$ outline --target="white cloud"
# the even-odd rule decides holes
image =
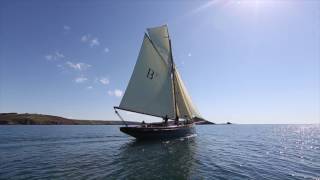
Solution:
[[[116,90],[109,90],[108,93],[109,96],[121,97],[123,95],[123,91],[118,89],[114,89]]]
[[[109,53],[110,49],[109,51],[109,48],[105,48],[104,51],[104,52]]]
[[[63,54],[57,51],[55,54],[55,57],[59,59],[61,59],[65,57]]]
[[[121,90],[117,89],[114,90],[114,95],[117,97],[121,97],[123,93]]]
[[[113,94],[113,91],[110,90],[107,92],[109,96],[113,96],[114,92]]]
[[[88,39],[89,38],[85,35],[81,37],[81,41],[86,42]]]
[[[93,87],[92,86],[88,86],[87,89],[93,89]]]
[[[99,38],[94,38],[92,39],[91,39],[90,43],[90,47],[99,46],[100,44],[99,40],[97,39]]]
[[[85,35],[81,37],[81,41],[83,42],[87,42],[91,36],[92,35]]]
[[[99,39],[96,37],[94,37],[89,34],[85,35],[84,34],[81,38],[81,40],[82,42],[87,44],[91,47],[99,46],[100,44]]]
[[[59,60],[65,58],[65,56],[63,54],[58,51],[57,51],[54,53],[45,55],[45,59],[50,61],[53,60]]]
[[[49,54],[44,57],[48,60],[52,60],[53,56]]]
[[[66,69],[64,64],[58,64],[55,66],[61,70],[65,71]]]
[[[98,80],[100,81],[99,82],[105,85],[108,85],[110,82],[108,78],[102,78]]]
[[[88,80],[87,78],[82,76],[83,77],[79,77],[75,78],[74,82],[75,81],[77,83],[82,83]]]
[[[65,25],[64,24],[63,29],[67,31],[71,29],[71,27],[67,25]]]
[[[80,62],[79,63],[75,63],[68,61],[66,63],[68,66],[69,67],[75,70],[82,71],[87,69],[91,67],[91,65],[89,64],[84,63]]]
[[[188,53],[188,55],[190,58],[192,54],[190,53]]]

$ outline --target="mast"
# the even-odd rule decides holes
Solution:
[[[169,32],[168,34],[169,42],[170,51],[171,65],[172,80],[173,86],[173,92],[174,102],[175,116],[175,120],[179,120],[177,109],[177,103],[175,89],[175,85],[174,78],[175,80],[175,75],[174,70],[175,72],[174,65],[172,51],[171,40],[169,36]]]

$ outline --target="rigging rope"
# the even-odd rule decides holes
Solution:
[[[127,123],[126,123],[122,117],[115,108],[115,112],[117,115],[123,122],[126,127],[128,127]]]

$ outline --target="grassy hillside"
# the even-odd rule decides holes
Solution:
[[[37,114],[32,114],[24,113],[26,114],[10,113],[0,113],[0,125],[19,125],[17,124],[26,125],[121,125],[124,123],[121,121],[111,121],[91,120],[83,120],[69,119],[61,117],[49,115]],[[141,123],[135,122],[127,122],[127,124],[139,124]]]

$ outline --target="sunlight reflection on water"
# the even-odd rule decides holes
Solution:
[[[244,179],[252,178],[257,179],[314,179],[319,178],[320,160],[320,128],[316,125],[214,125],[210,126],[196,126],[197,134],[184,138],[172,140],[152,142],[138,141],[119,132],[118,126],[0,126],[0,179],[25,179],[62,178],[75,179],[82,178],[141,179]]]

